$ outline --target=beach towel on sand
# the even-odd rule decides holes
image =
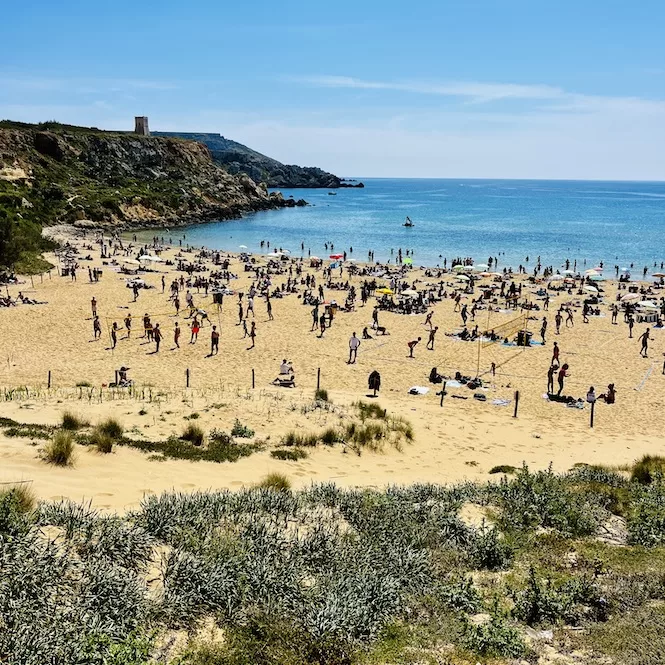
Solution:
[[[424,395],[428,393],[429,392],[429,388],[420,386],[414,386],[409,389],[409,394],[418,395]]]

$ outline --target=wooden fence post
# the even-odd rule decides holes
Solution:
[[[321,368],[319,367],[317,371],[317,393],[320,389],[320,384],[321,372]]]
[[[447,383],[447,381],[444,381],[442,385],[441,393],[440,406],[442,407],[443,405],[445,390]]]
[[[519,397],[519,392],[517,389],[515,392],[515,405],[513,418],[517,418],[518,413]]]
[[[188,367],[186,370],[186,388],[189,388],[190,386],[190,370]]]
[[[47,388],[50,389],[51,387],[51,370],[49,370],[48,373]]]
[[[591,402],[590,422],[590,428],[594,428],[594,420],[595,404],[595,400]]]
[[[253,367],[252,369],[252,389],[256,388],[255,387],[255,371]]]

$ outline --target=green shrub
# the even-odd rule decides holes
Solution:
[[[491,468],[488,473],[491,474],[513,474],[517,471],[516,467],[509,465],[498,465]]]
[[[33,492],[28,484],[23,483],[12,486],[7,486],[0,491],[0,537],[4,535],[14,537],[25,534],[29,530],[30,524],[27,516],[35,509],[36,500]]]
[[[267,475],[257,484],[257,488],[266,489],[282,492],[290,491],[291,487],[291,484],[288,478],[283,474],[274,472]]]
[[[320,434],[319,439],[324,445],[330,446],[342,440],[342,436],[340,431],[333,427],[329,427]]]
[[[475,567],[479,569],[496,570],[506,569],[512,561],[513,553],[513,549],[509,543],[502,537],[500,532],[494,527],[488,528],[483,524],[482,528],[471,538],[468,548],[471,559]]]
[[[285,446],[290,446],[300,447],[304,446],[313,447],[317,445],[318,441],[318,436],[312,433],[308,434],[303,434],[293,431],[291,431],[282,437],[281,444]]]
[[[650,484],[658,473],[665,475],[665,457],[659,456],[645,455],[637,462],[633,466],[631,474],[631,480],[643,484]]]
[[[88,422],[80,418],[76,415],[68,411],[67,411],[62,414],[62,428],[69,431],[76,431],[80,429],[89,425]]]
[[[88,381],[81,381],[76,383],[76,387],[92,387],[92,384]]]
[[[631,493],[631,509],[628,516],[627,523],[629,534],[629,543],[650,547],[665,545],[665,477],[657,473],[650,484],[642,485],[635,483]]]
[[[114,441],[113,438],[99,428],[97,427],[91,432],[89,439],[89,444],[95,446],[98,452],[105,454],[112,453]]]
[[[116,418],[108,418],[98,425],[97,429],[108,436],[115,441],[117,441],[123,437],[124,428]]]
[[[200,426],[190,423],[184,430],[180,438],[185,441],[189,442],[193,445],[198,447],[203,445],[205,434],[203,430]]]
[[[270,454],[272,458],[283,460],[293,461],[297,461],[308,457],[308,453],[301,448],[296,448],[290,449],[280,449],[272,450]]]
[[[357,409],[359,417],[363,422],[367,419],[387,420],[387,410],[381,407],[375,402],[368,403],[360,401],[353,405]]]
[[[251,429],[240,422],[237,418],[231,431],[231,435],[236,437],[243,438],[252,438],[255,434],[254,430]]]
[[[466,648],[484,657],[513,658],[520,658],[526,655],[528,651],[519,631],[516,627],[510,625],[506,619],[495,609],[487,623],[475,624],[466,619],[464,626],[463,643]]]
[[[44,447],[43,452],[43,457],[45,461],[60,466],[66,466],[73,463],[74,453],[74,442],[72,434],[67,431],[58,431],[53,437]]]
[[[320,388],[315,391],[315,400],[319,401],[328,402],[330,401],[329,397],[328,392],[326,389]]]

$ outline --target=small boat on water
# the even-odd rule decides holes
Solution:
[[[338,194],[335,192],[328,192],[328,195],[331,196],[335,196]]]
[[[414,225],[412,221],[408,215],[405,222],[403,225],[405,227],[413,227]]]

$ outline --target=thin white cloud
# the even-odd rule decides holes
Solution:
[[[5,92],[12,91],[37,92],[59,92],[81,94],[95,94],[100,93],[145,90],[156,91],[176,90],[179,86],[172,82],[134,79],[99,79],[44,77],[25,77],[0,74],[0,87]]]
[[[291,78],[291,80],[319,87],[364,90],[383,90],[461,98],[465,101],[475,103],[484,103],[502,100],[519,100],[549,102],[546,110],[575,111],[592,111],[602,109],[654,112],[665,112],[665,100],[656,100],[633,97],[621,97],[581,94],[567,91],[559,87],[541,84],[523,84],[452,81],[442,83],[415,81],[375,81],[343,76],[308,76]]]

